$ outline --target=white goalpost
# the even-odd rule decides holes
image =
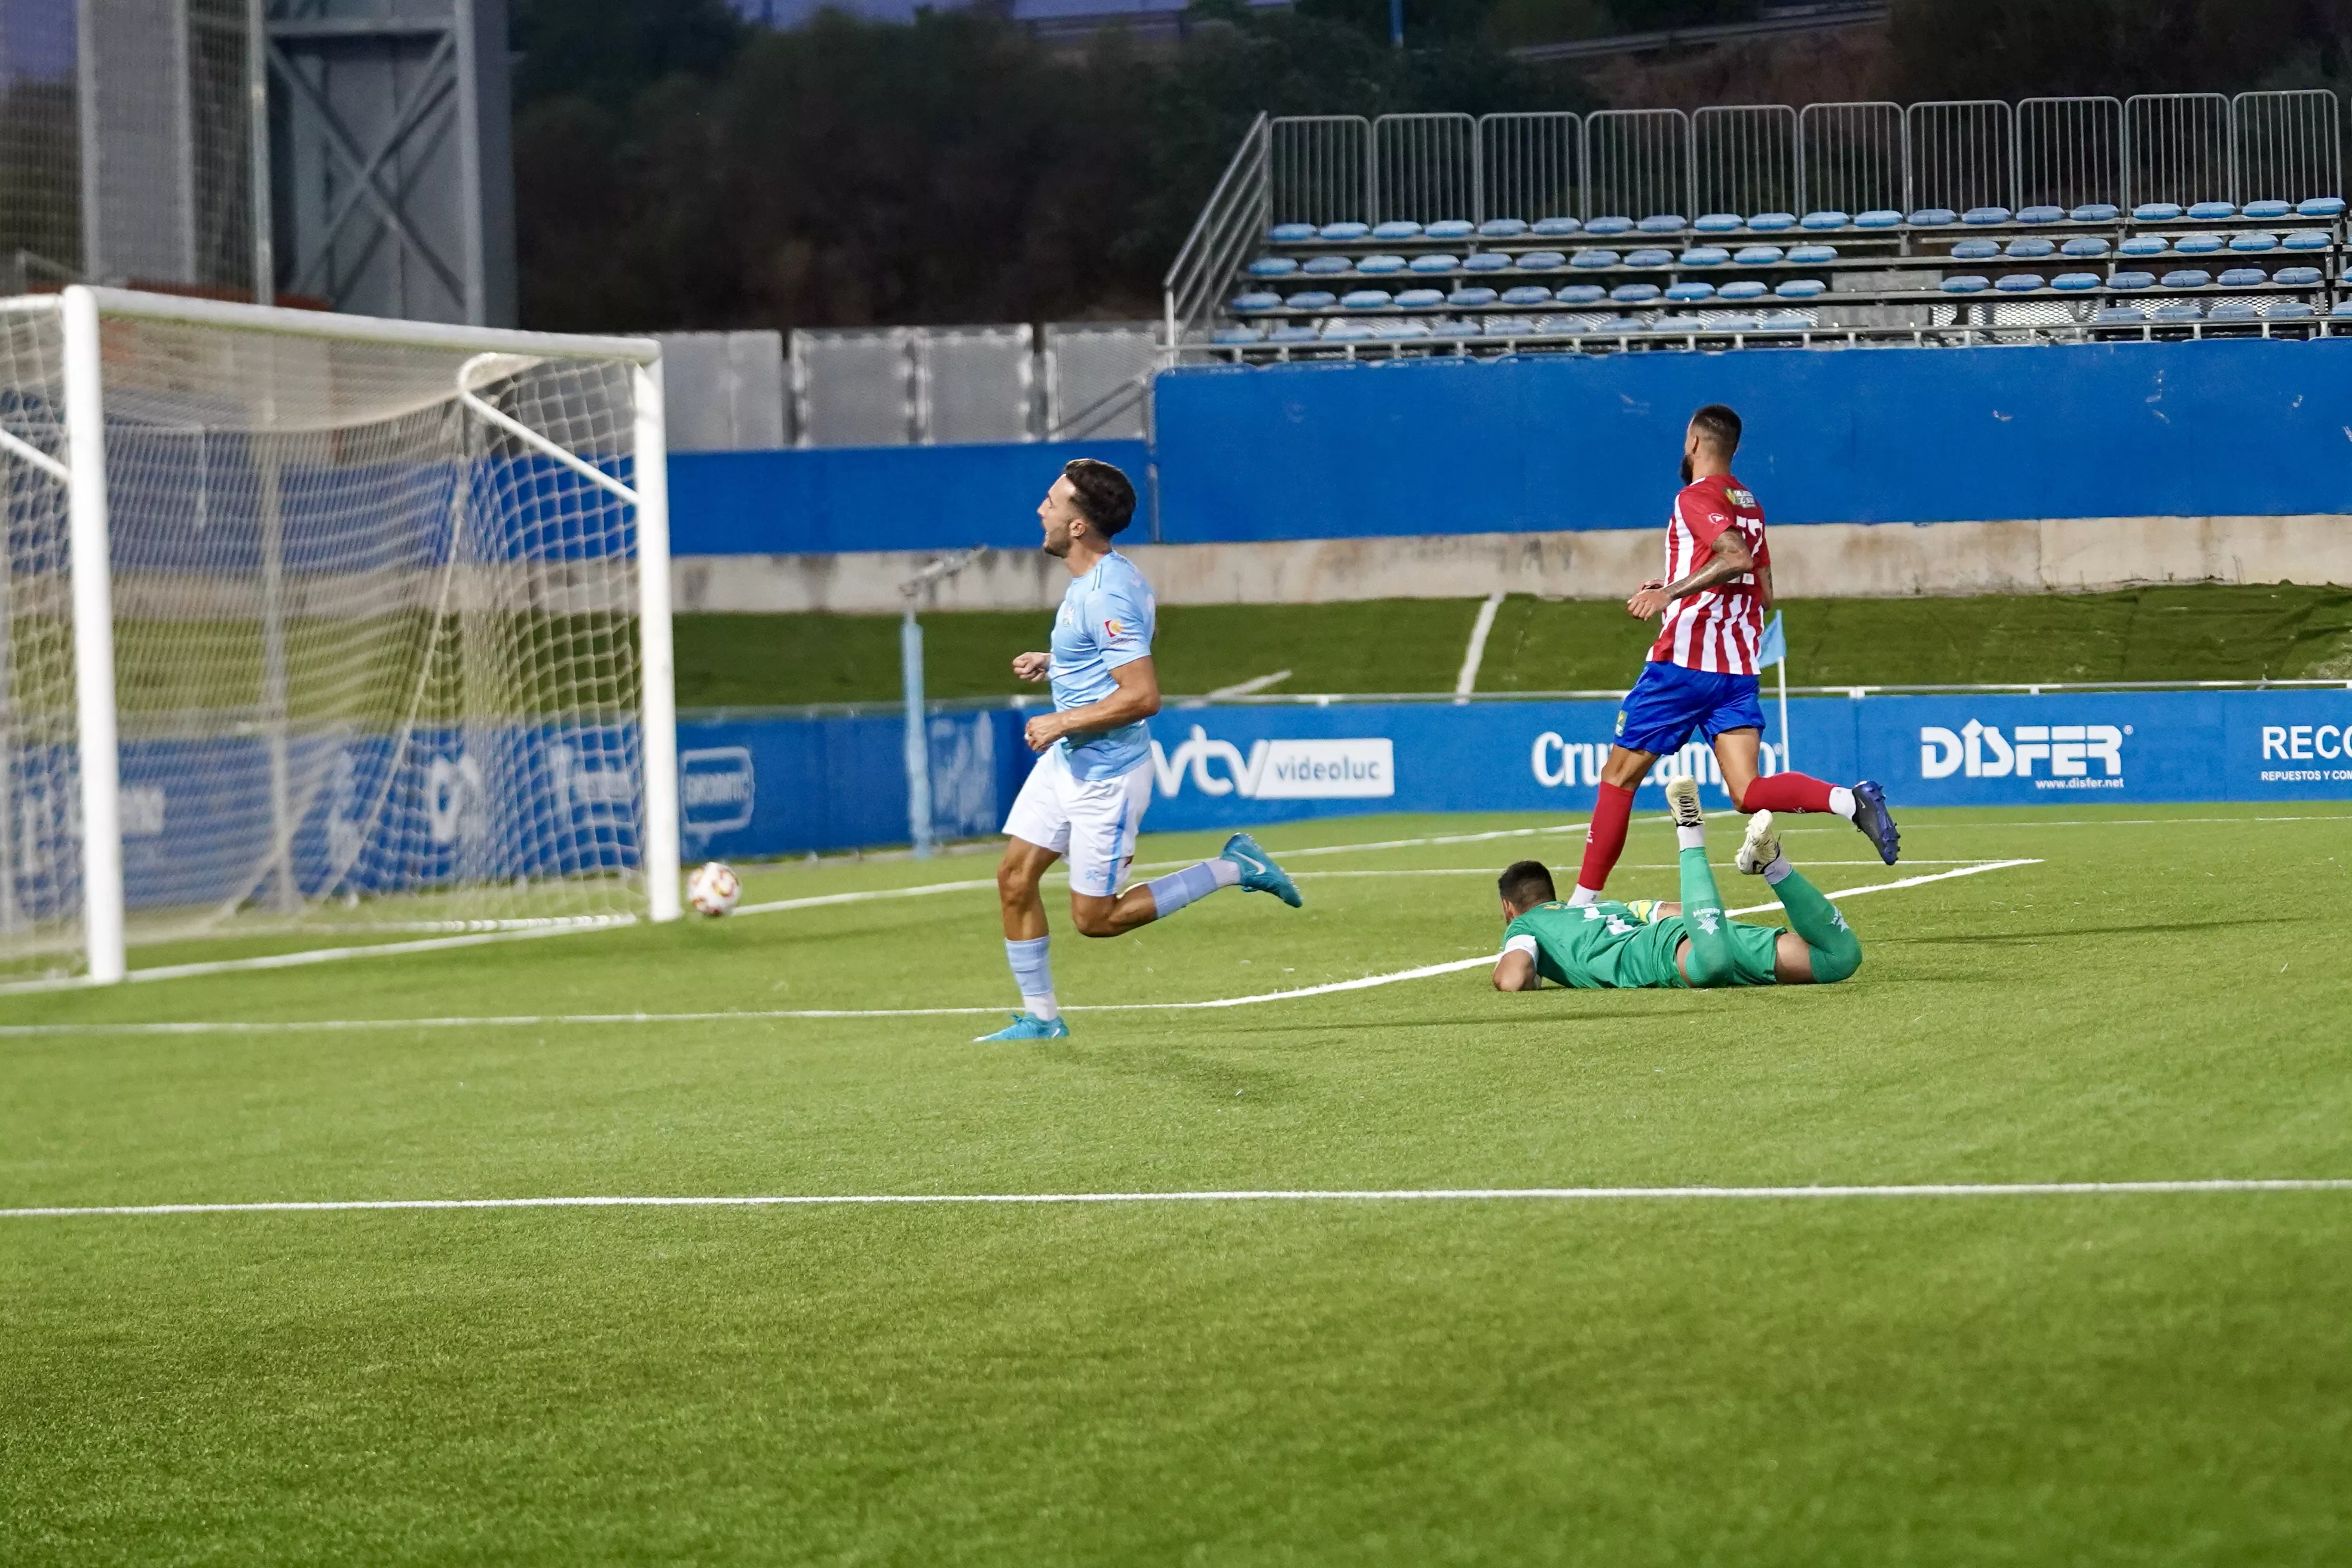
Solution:
[[[345,941],[366,931],[448,931],[677,918],[679,866],[665,438],[659,350],[650,340],[551,335],[363,318],[78,287],[0,303],[0,974],[61,973],[79,959],[92,982],[122,979],[129,945],[262,932]]]

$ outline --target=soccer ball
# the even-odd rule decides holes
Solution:
[[[736,873],[723,862],[710,861],[693,871],[688,881],[687,890],[691,906],[702,915],[714,918],[723,916],[733,910],[740,898],[740,885]]]

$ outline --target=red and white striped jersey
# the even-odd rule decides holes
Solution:
[[[1756,576],[1751,571],[1708,590],[1675,599],[1664,611],[1662,631],[1648,655],[1650,661],[1665,661],[1706,673],[1759,674],[1759,653],[1763,619]],[[1676,497],[1666,528],[1664,580],[1669,585],[1688,576],[1712,560],[1714,541],[1727,529],[1738,529],[1760,567],[1770,564],[1764,519],[1758,499],[1732,475],[1702,478],[1685,487]]]

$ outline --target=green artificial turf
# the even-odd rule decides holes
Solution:
[[[1787,601],[1785,609],[1792,684],[1817,685],[2352,678],[2352,592],[2341,588],[2206,585],[2143,588],[2099,595]],[[1194,695],[1289,669],[1272,691],[1352,693],[1452,691],[1478,607],[1475,601],[1393,600],[1349,604],[1278,606],[1171,606],[1161,609],[1155,654],[1164,691]],[[898,620],[885,616],[697,615],[677,618],[678,700],[685,708],[894,701],[901,695]],[[1489,636],[1477,690],[1622,689],[1638,671],[1654,630],[1630,621],[1617,603],[1510,597],[1503,604]],[[1022,689],[1008,668],[1014,653],[1044,646],[1050,617],[1041,613],[941,613],[925,616],[927,692],[935,699],[995,696]]]
[[[2352,1555],[2352,1192],[1944,1199],[1538,1201],[353,1213],[0,1219],[0,1557],[32,1563],[2324,1563]],[[0,1035],[0,1205],[577,1194],[1033,1193],[2352,1177],[2352,816],[2320,805],[1909,813],[1901,870],[1879,867],[1843,823],[1795,823],[1790,850],[1832,890],[2019,857],[2040,862],[1848,900],[1868,959],[1853,982],[1815,990],[1496,995],[1474,971],[1226,1011],[1076,1012],[1069,1042],[978,1047],[985,1015],[563,1023],[562,1015],[987,1006],[1010,999],[984,858],[751,868],[746,902],[959,883],[950,890],[431,953],[5,999],[7,1025],[519,1017],[457,1027]],[[1492,868],[1521,854],[1572,861],[1580,821],[1363,818],[1266,829],[1308,897],[1304,911],[1234,892],[1117,942],[1080,942],[1056,909],[1055,973],[1065,1004],[1207,1000],[1391,972],[1492,951]],[[1643,821],[1612,891],[1671,894],[1671,836]],[[1508,838],[1299,853],[1421,836],[1524,830]],[[1728,832],[1714,851],[1733,906],[1766,897],[1728,870]],[[1210,838],[1156,836],[1146,860],[1183,860]]]

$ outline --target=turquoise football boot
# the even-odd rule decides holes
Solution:
[[[1013,1021],[1007,1027],[994,1033],[976,1037],[973,1043],[987,1043],[1067,1038],[1071,1032],[1060,1016],[1051,1020],[1040,1019],[1026,1012],[1012,1015]]]
[[[1293,908],[1302,907],[1303,899],[1290,878],[1270,858],[1254,838],[1246,833],[1233,834],[1220,853],[1220,858],[1241,868],[1240,886],[1245,889],[1273,894]]]

